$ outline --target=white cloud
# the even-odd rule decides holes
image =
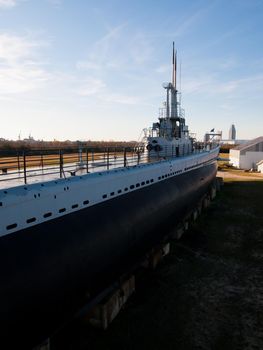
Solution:
[[[248,76],[240,79],[232,80],[219,81],[216,76],[207,74],[203,74],[202,77],[194,79],[185,79],[183,85],[183,93],[198,93],[210,95],[221,94],[226,95],[227,99],[238,95],[243,97],[248,92],[258,92],[262,91],[263,87],[263,75],[253,76]]]
[[[102,80],[98,79],[90,78],[86,78],[84,82],[82,84],[77,90],[76,88],[76,93],[81,96],[88,96],[96,94],[102,91],[103,89],[106,85]]]
[[[90,61],[86,60],[88,61],[78,61],[76,65],[76,66],[78,69],[89,70],[97,70],[101,69],[101,65],[95,62]]]
[[[16,0],[0,0],[0,8],[11,8],[15,6],[17,2]]]
[[[130,44],[130,51],[133,59],[136,64],[142,64],[150,60],[152,56],[153,52],[153,48],[149,40],[146,36],[141,33],[137,33],[134,37],[131,43]]]
[[[131,34],[127,21],[121,24],[107,30],[106,34],[89,47],[87,58],[81,59],[77,61],[76,66],[78,69],[87,70],[100,70],[102,71],[106,69],[117,71],[122,71],[135,70],[152,59],[153,55],[153,47],[151,43],[152,39],[143,33],[137,31],[132,33]]]
[[[37,58],[37,50],[42,44],[25,37],[10,35],[5,33],[0,35],[0,92],[3,94],[14,94],[26,92],[40,87],[45,82],[51,78],[51,76],[47,71],[43,69],[41,64]]]
[[[58,7],[62,5],[63,1],[64,0],[47,0],[50,4],[55,6]]]
[[[107,102],[118,103],[122,104],[135,105],[139,103],[139,98],[135,96],[119,94],[115,93],[113,94],[109,94],[102,96],[102,99]]]
[[[165,64],[163,65],[162,65],[158,67],[157,67],[155,71],[158,73],[165,73],[171,71],[171,64],[167,65],[169,64]]]

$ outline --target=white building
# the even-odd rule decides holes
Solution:
[[[230,164],[238,168],[247,170],[252,169],[256,169],[256,166],[259,161],[263,160],[263,136],[262,136],[255,139],[251,140],[244,144],[238,146],[233,149],[230,150]]]
[[[263,160],[261,160],[261,161],[257,163],[257,170],[262,173],[263,173]]]

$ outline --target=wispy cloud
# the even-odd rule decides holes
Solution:
[[[183,86],[183,92],[193,94],[206,94],[210,96],[217,94],[224,95],[228,98],[234,97],[238,95],[245,96],[246,93],[254,91],[254,93],[258,92],[263,90],[263,75],[249,76],[239,79],[223,80],[219,80],[215,75],[211,74],[203,74],[202,77],[194,79],[185,79]]]
[[[78,81],[79,87],[73,90],[79,96],[87,97],[91,96],[97,98],[98,100],[110,103],[133,105],[137,104],[139,101],[139,97],[135,96],[119,93],[114,92],[110,93],[106,90],[106,84],[103,80],[90,77],[88,77],[79,82],[76,78],[74,80],[76,84]]]
[[[136,96],[126,95],[115,93],[111,94],[102,95],[101,97],[104,101],[108,102],[124,104],[130,105],[134,105],[138,104],[140,99]]]
[[[78,69],[89,70],[103,70],[107,69],[120,71],[121,70],[125,71],[133,69],[142,65],[151,60],[153,52],[153,46],[151,42],[152,39],[143,33],[138,31],[130,33],[129,23],[126,22],[108,29],[105,35],[98,40],[89,48],[89,52],[86,59],[81,59],[77,61],[76,66]]]
[[[130,44],[130,50],[133,61],[137,64],[142,64],[150,60],[153,53],[153,48],[151,44],[150,40],[147,36],[142,33],[137,33],[133,38]]]
[[[158,73],[165,73],[170,71],[171,69],[171,64],[166,64],[162,65],[159,65],[161,66],[157,67],[155,71]]]
[[[64,0],[47,0],[49,4],[50,3],[52,5],[54,5],[56,7],[60,7],[62,5],[63,1]]]
[[[17,2],[16,0],[0,0],[0,8],[5,8],[3,9],[11,8],[15,6],[16,6]]]
[[[83,96],[88,96],[97,94],[103,90],[106,86],[106,85],[102,80],[98,79],[90,78],[86,78],[85,80],[81,82],[81,86],[76,89],[75,91],[78,95]]]
[[[121,36],[121,32],[126,24],[122,24],[109,29],[105,35],[94,43],[89,49],[89,53],[87,59],[82,59],[77,61],[76,66],[78,69],[87,70],[101,70],[109,67],[114,68],[118,66],[116,55],[113,51],[117,42]]]
[[[13,94],[26,92],[41,86],[46,81],[50,79],[50,75],[42,66],[37,57],[35,50],[41,46],[41,43],[33,41],[26,37],[12,35],[4,33],[5,34],[0,34],[0,90],[2,94]]]

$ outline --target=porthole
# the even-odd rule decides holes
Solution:
[[[84,200],[86,201],[83,201],[84,206],[85,205],[89,204],[89,200]]]
[[[37,198],[36,194],[34,194],[34,198]]]
[[[159,175],[158,180],[161,180],[161,176],[160,177]]]
[[[149,181],[152,183],[155,181],[152,179]]]
[[[141,184],[143,187],[145,184],[144,180]]]
[[[121,188],[119,191],[118,189],[118,194],[122,193],[122,192]]]
[[[149,184],[149,180],[148,181],[147,179],[146,184]]]
[[[115,192],[111,192],[110,195],[113,196],[114,196]]]
[[[131,184],[130,189],[134,189],[134,187],[136,186],[132,185]]]
[[[13,229],[17,227],[17,224],[15,223],[7,226],[6,225],[6,229],[9,230]]]
[[[66,208],[61,208],[60,210],[59,208],[59,213],[62,213],[66,211]]]
[[[78,207],[78,204],[74,204],[73,206],[72,204],[72,209],[74,209]]]
[[[124,190],[126,193],[128,190],[127,186]]]
[[[54,197],[55,200],[57,198],[55,194]]]
[[[29,224],[30,223],[32,223],[36,221],[36,219],[37,218],[33,217],[29,219],[28,218],[26,222]]]
[[[2,204],[4,203],[0,202],[0,206],[4,205]]]
[[[140,184],[138,182],[136,185],[136,188],[140,187]]]
[[[52,216],[52,213],[50,212],[48,212],[43,215],[44,218],[48,218],[48,217]]]
[[[105,194],[101,197],[105,199],[106,197],[107,199],[107,194]]]

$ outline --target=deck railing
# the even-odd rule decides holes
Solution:
[[[66,178],[72,176],[82,175],[88,173],[99,172],[116,168],[125,167],[131,167],[140,164],[152,162],[178,157],[175,151],[171,153],[165,147],[161,153],[157,152],[155,157],[150,160],[144,146],[138,146],[134,148],[132,147],[84,148],[58,149],[26,150],[20,151],[8,151],[0,150],[0,188],[6,187],[4,183],[14,181],[7,186],[19,185],[59,178]],[[197,147],[195,152],[200,152],[204,151],[204,147]]]
[[[0,182],[9,181],[16,181],[26,184],[35,177],[42,177],[37,181],[44,181],[47,176],[50,178],[65,178],[70,176],[81,175],[84,173],[96,172],[121,167],[128,167],[147,162],[147,158],[144,152],[144,147],[140,147],[132,148],[133,147],[119,148],[109,147],[107,148],[86,148],[64,149],[29,150],[19,151],[0,151]]]

